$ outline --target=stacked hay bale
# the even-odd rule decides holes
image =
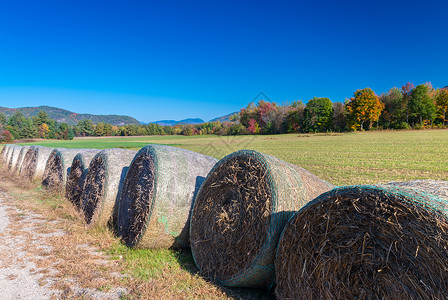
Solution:
[[[62,191],[64,190],[68,175],[74,158],[78,153],[89,152],[92,150],[90,149],[73,149],[57,148],[52,150],[46,163],[44,174],[42,180],[42,185],[46,188],[50,190],[57,191]]]
[[[116,213],[114,211],[119,192],[130,164],[136,153],[136,151],[120,149],[106,149],[96,154],[90,162],[85,180],[81,198],[81,207],[86,223],[91,226],[96,225],[102,226],[107,224],[115,228]]]
[[[18,145],[14,147],[12,151],[8,166],[8,169],[10,172],[14,172],[15,167],[17,163],[20,153],[22,149],[22,146],[18,146]]]
[[[411,182],[378,186],[351,186],[337,188],[318,197],[307,205],[292,217],[286,226],[279,243],[276,260],[276,295],[281,299],[448,299],[448,182],[431,183]]]
[[[23,146],[22,146],[17,162],[15,165],[13,172],[13,173],[19,175],[17,174],[21,174],[20,173],[25,156],[27,152],[30,148],[30,146],[25,146],[27,145]]]
[[[20,175],[32,181],[37,179],[41,179],[44,174],[45,170],[46,163],[53,149],[54,148],[50,148],[39,146],[31,146],[25,155],[22,165]]]
[[[9,166],[9,164],[11,160],[14,149],[18,146],[16,145],[11,145],[7,150],[5,160],[5,165],[7,169]]]
[[[80,201],[83,189],[85,177],[87,176],[88,166],[93,158],[100,150],[94,149],[89,150],[76,154],[73,160],[70,168],[70,172],[67,179],[65,193],[67,199],[71,202],[79,209],[80,207]]]
[[[125,179],[118,207],[118,232],[124,242],[130,247],[149,248],[181,248],[189,246],[189,225],[192,202],[205,177],[218,160],[211,157],[186,150],[168,146],[158,145],[146,145],[135,156]]]
[[[285,162],[277,158],[251,150],[242,150],[231,154],[219,161],[208,175],[199,192],[193,205],[190,232],[192,254],[199,269],[202,273],[229,287],[271,287],[274,281],[274,258],[278,240],[285,224],[292,214],[318,195],[331,189],[332,185],[318,178],[304,169]]]
[[[6,155],[9,149],[12,145],[10,144],[6,144],[3,148],[1,152],[0,157],[2,164],[5,164],[6,159]]]

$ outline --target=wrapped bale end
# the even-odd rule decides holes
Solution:
[[[289,217],[312,199],[334,187],[305,170],[274,157],[250,150],[242,150],[231,154],[219,161],[206,178],[194,202],[190,229],[192,254],[200,271],[223,285],[233,287],[254,287],[271,288],[274,282],[274,261],[275,251],[280,234]]]
[[[20,174],[20,171],[22,167],[25,156],[27,152],[30,148],[30,146],[25,146],[27,145],[23,146],[19,154],[17,162],[15,165],[13,172],[16,174]]]
[[[122,239],[129,247],[148,248],[152,249],[159,248],[184,248],[189,247],[189,225],[192,202],[200,186],[210,170],[216,164],[217,160],[211,157],[191,151],[163,145],[149,145],[142,148],[136,155],[126,176],[119,203],[118,214],[118,232]]]
[[[114,228],[116,224],[116,202],[127,171],[131,162],[135,155],[136,151],[120,149],[106,149],[96,154],[91,161],[89,165],[82,192],[80,201],[81,207],[86,223],[91,226],[96,225],[102,226],[109,225]]]
[[[87,152],[87,150],[81,153],[76,154],[72,162],[67,180],[65,192],[66,198],[71,202],[79,209],[81,208],[80,201],[84,185],[84,181],[87,174],[89,164],[93,158],[100,150],[93,149]]]
[[[8,166],[8,170],[11,172],[13,172],[17,163],[20,153],[21,149],[22,151],[22,146],[14,146],[12,150],[11,155]]]
[[[293,216],[286,226],[279,242],[276,259],[276,295],[281,299],[448,299],[448,220],[446,215],[448,207],[447,199],[413,189],[406,189],[390,186],[353,186],[337,188],[318,197]],[[448,191],[445,181],[444,191]]]
[[[53,148],[50,148],[38,146],[31,146],[25,155],[24,159],[20,173],[21,176],[30,180],[31,181],[42,178],[44,173],[46,164],[51,152],[52,152]]]
[[[70,172],[70,168],[74,158],[78,153],[88,152],[92,149],[73,149],[55,148],[50,154],[45,166],[45,169],[42,181],[42,184],[45,188],[56,191],[62,191],[64,190],[68,175]]]

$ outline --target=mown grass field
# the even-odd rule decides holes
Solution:
[[[29,144],[37,144],[52,147],[79,148],[96,148],[101,149],[118,147],[136,150],[149,143],[169,145],[203,153],[217,158],[221,158],[234,151],[242,149],[252,149],[275,156],[304,168],[318,176],[336,185],[366,184],[391,181],[398,181],[416,179],[437,179],[448,180],[448,130],[423,130],[419,131],[397,131],[365,132],[321,135],[317,134],[305,135],[290,134],[286,135],[222,137],[218,136],[196,136],[190,137],[176,136],[133,137],[111,138],[91,138],[77,139],[70,141],[43,141]]]
[[[437,179],[448,180],[448,130],[429,130],[425,131],[406,131],[370,132],[317,135],[302,135],[242,136],[234,137],[200,136],[187,137],[181,136],[131,137],[97,138],[83,138],[70,141],[42,141],[31,143],[51,147],[80,148],[96,148],[100,149],[117,147],[137,150],[148,143],[164,144],[187,149],[220,158],[239,149],[254,149],[280,158],[291,163],[301,166],[318,176],[336,185],[364,184],[415,179]],[[58,203],[41,201],[37,204],[41,212],[50,211],[71,222],[73,228],[79,228],[79,235],[100,247],[102,251],[110,255],[111,259],[119,262],[124,272],[136,278],[135,289],[128,298],[198,299],[215,299],[230,298],[237,299],[269,299],[272,295],[264,291],[243,289],[226,289],[215,285],[198,274],[189,251],[155,250],[133,250],[126,247],[108,233],[100,229],[91,229],[84,233],[82,229],[84,225],[77,215],[67,210],[67,202],[61,197]],[[18,195],[28,193],[24,189],[14,192]],[[28,195],[28,199],[36,196]],[[32,202],[27,200],[27,206]]]

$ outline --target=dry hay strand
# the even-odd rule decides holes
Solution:
[[[21,170],[20,175],[32,181],[42,178],[45,170],[46,163],[53,149],[53,148],[44,147],[40,146],[31,146],[25,155]]]
[[[106,149],[96,154],[89,164],[88,171],[84,183],[81,199],[81,207],[86,223],[90,226],[97,225],[101,226],[108,225],[114,228],[116,223],[116,212],[114,211],[125,176],[131,162],[137,152],[136,151],[120,149]]]
[[[22,168],[23,161],[27,152],[30,148],[30,146],[25,146],[27,145],[23,146],[22,147],[18,157],[17,161],[13,170],[13,173],[16,174],[20,174],[21,166]]]
[[[405,188],[385,184],[385,186],[358,186],[340,187],[318,197],[293,216],[286,226],[279,243],[276,260],[276,294],[279,299],[448,299],[448,238],[447,199],[419,191],[418,186]],[[445,181],[443,189],[448,193],[448,185]]]
[[[124,182],[118,209],[118,234],[129,247],[134,247],[151,249],[160,248],[184,248],[189,247],[189,225],[192,202],[198,190],[211,168],[216,164],[217,160],[211,157],[191,151],[163,145],[147,145],[138,152],[130,166]]]
[[[13,172],[15,167],[18,160],[19,154],[20,156],[20,151],[22,150],[22,146],[19,146],[17,145],[13,147],[12,150],[8,165],[8,171]]]
[[[65,193],[66,197],[70,202],[74,204],[76,208],[81,209],[80,201],[83,189],[84,183],[88,170],[88,166],[93,158],[100,150],[93,149],[88,151],[87,150],[81,153],[76,154],[73,160],[70,168],[70,172],[67,179]]]
[[[0,159],[2,164],[5,164],[6,160],[6,156],[9,149],[12,145],[13,144],[6,144],[3,148],[0,154]]]
[[[73,149],[57,148],[52,150],[46,163],[44,174],[42,180],[42,185],[47,189],[60,192],[64,190],[68,175],[70,172],[70,168],[74,158],[78,153],[84,152],[88,152],[92,149]]]
[[[274,281],[274,259],[277,243],[284,226],[291,215],[312,199],[334,187],[303,169],[271,156],[250,150],[242,150],[231,154],[219,161],[207,177],[195,200],[192,214],[190,232],[193,257],[200,271],[223,285],[231,287],[256,287],[271,288]]]

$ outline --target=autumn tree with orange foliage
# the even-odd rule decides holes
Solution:
[[[384,107],[384,103],[380,101],[378,96],[369,87],[364,89],[358,90],[354,93],[354,97],[349,100],[346,104],[346,108],[347,114],[349,118],[350,124],[350,128],[355,130],[359,128],[364,131],[364,124],[367,123],[369,129],[371,129],[374,122],[377,122],[379,118]]]

